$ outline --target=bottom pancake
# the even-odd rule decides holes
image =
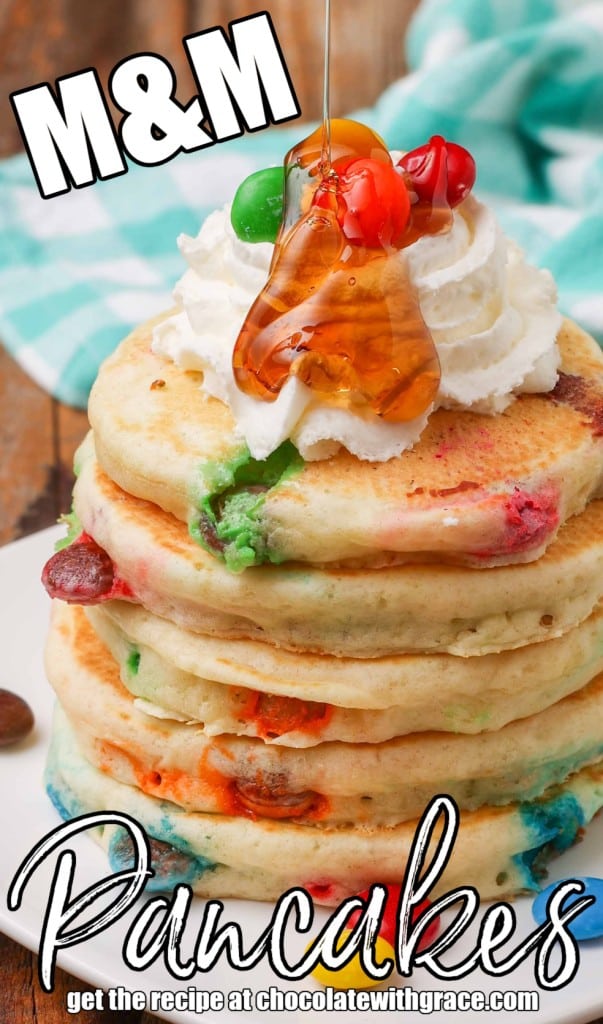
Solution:
[[[376,882],[400,883],[418,822],[409,822],[393,827],[357,827],[312,829],[297,824],[186,812],[175,805],[143,794],[139,789],[117,782],[90,765],[82,756],[62,710],[56,712],[46,774],[47,791],[63,818],[105,809],[131,815],[151,837],[156,855],[154,889],[168,889],[183,881],[201,896],[274,900],[293,886],[305,886],[319,904],[332,905]],[[474,885],[484,901],[540,888],[547,860],[571,846],[603,804],[603,763],[576,772],[565,784],[549,789],[539,800],[463,813],[452,856],[433,894],[438,895],[460,885]],[[107,851],[113,870],[122,870],[129,861],[130,851],[123,832],[110,825],[95,834]]]

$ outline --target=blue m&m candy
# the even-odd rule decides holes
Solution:
[[[564,882],[574,881],[584,883],[584,893],[570,892],[562,902],[562,911],[566,910],[577,900],[585,896],[594,897],[594,902],[583,910],[566,926],[568,931],[579,941],[599,938],[603,937],[603,879],[594,877],[578,877],[555,882],[538,894],[533,903],[532,911],[534,918],[539,925],[548,921],[547,904],[552,894]]]

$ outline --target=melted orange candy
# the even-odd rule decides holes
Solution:
[[[300,730],[312,732],[324,727],[328,722],[333,710],[331,705],[310,701],[304,701],[297,698],[265,693],[258,691],[251,691],[241,716],[254,722],[259,736],[263,739],[271,739],[289,732]]]
[[[275,400],[289,376],[296,376],[319,395],[323,401],[346,408],[368,409],[388,422],[405,422],[422,414],[436,397],[441,374],[435,346],[421,315],[417,296],[409,278],[407,262],[397,253],[421,234],[441,232],[450,226],[450,208],[418,205],[413,217],[405,209],[404,231],[378,227],[384,241],[375,243],[374,229],[368,245],[362,236],[362,215],[351,236],[348,226],[355,219],[354,196],[377,195],[369,161],[385,166],[395,174],[385,143],[367,127],[346,120],[331,121],[330,156],[326,167],[320,129],[286,155],[285,211],[268,282],[252,306],[235,345],[232,365],[238,386],[249,395],[268,401]],[[351,173],[360,191],[349,193],[350,178]],[[391,212],[395,224],[400,207]],[[365,207],[369,221],[372,215],[370,204]]]

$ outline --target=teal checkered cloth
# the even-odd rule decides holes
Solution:
[[[411,148],[424,142],[433,134],[442,134],[470,148],[478,163],[478,194],[493,204],[506,230],[525,248],[531,260],[550,269],[557,279],[561,308],[603,341],[603,1],[595,0],[424,0],[414,19],[407,40],[410,74],[389,88],[374,107],[357,115],[381,133],[392,148]],[[305,132],[297,122],[283,131],[265,131],[151,168],[132,167],[127,175],[49,200],[40,199],[27,158],[17,157],[0,164],[0,338],[26,371],[58,399],[83,407],[99,364],[133,325],[171,305],[171,287],[184,269],[174,241],[180,232],[195,234],[204,215],[230,198],[239,181],[253,170],[280,161],[287,148]],[[367,46],[367,73],[372,58]]]

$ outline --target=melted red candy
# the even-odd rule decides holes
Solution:
[[[395,950],[396,944],[398,909],[401,892],[401,886],[397,884],[386,884],[387,897],[378,934],[389,943]],[[439,932],[440,926],[440,918],[436,916],[421,935],[417,947],[418,951],[428,947]],[[430,900],[424,900],[414,907],[411,916],[411,923],[415,922],[431,905]],[[351,913],[345,927],[352,928],[358,921],[363,911],[361,908]],[[367,889],[358,894],[362,899],[367,900],[371,891]]]
[[[97,603],[102,600],[133,597],[133,593],[128,584],[118,576],[111,559],[107,552],[98,545],[91,536],[83,532],[71,545],[55,553],[45,565],[42,574],[42,583],[50,596],[71,603],[84,605]]]
[[[302,887],[306,890],[313,899],[318,902],[328,902],[333,899],[336,891],[336,887],[334,883],[326,882],[315,882],[303,883]]]
[[[557,529],[560,519],[558,494],[554,488],[543,488],[539,493],[529,492],[516,487],[505,505],[505,514],[506,536],[505,551],[515,552],[534,547],[545,541]]]
[[[132,589],[128,583],[116,574],[114,576],[113,585],[109,593],[105,595],[103,599],[118,600],[125,600],[134,599],[135,595]]]
[[[492,548],[479,550],[475,555],[484,559],[502,555],[514,554],[536,548],[552,537],[558,528],[560,519],[559,496],[554,486],[543,487],[539,492],[529,492],[516,486],[511,494],[502,497],[504,517],[504,532],[498,541]]]
[[[433,136],[429,143],[407,153],[397,163],[407,174],[410,188],[416,193],[419,203],[426,203],[440,207],[446,205],[453,208],[460,204],[470,192],[475,182],[476,174],[475,161],[469,152],[460,145],[446,141],[442,136]]]

